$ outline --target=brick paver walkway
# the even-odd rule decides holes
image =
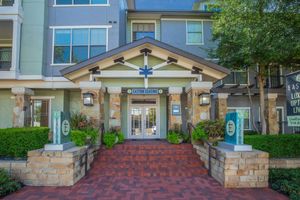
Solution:
[[[129,199],[153,199],[157,200],[182,199],[188,199],[203,200],[201,199],[221,200],[225,199],[232,200],[238,199],[261,200],[272,200],[287,199],[286,197],[268,188],[260,189],[225,189],[212,178],[207,175],[207,170],[203,169],[203,164],[193,150],[191,145],[186,144],[182,145],[170,145],[164,142],[158,141],[150,141],[142,142],[126,142],[126,144],[117,146],[112,150],[101,150],[99,157],[95,160],[94,164],[89,174],[73,187],[25,187],[19,191],[7,197],[6,199],[17,200],[15,199],[30,200],[66,200],[85,199],[89,200],[104,199],[110,200]]]

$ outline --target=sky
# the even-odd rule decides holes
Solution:
[[[145,10],[192,10],[194,0],[136,0],[136,9]]]

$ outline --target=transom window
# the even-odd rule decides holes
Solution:
[[[187,44],[190,45],[198,45],[203,44],[203,22],[201,21],[187,21],[187,40]]]
[[[54,53],[53,64],[66,64],[77,63],[90,58],[106,52],[107,45],[106,42],[106,28],[80,28],[76,29],[56,29],[54,32]]]
[[[91,5],[89,4],[96,5],[106,5],[108,4],[108,0],[56,0],[55,3],[56,1],[55,5]]]
[[[244,118],[244,130],[251,130],[250,123],[250,108],[246,108],[234,107],[230,107],[229,109],[228,107],[228,112],[236,112],[240,115],[239,116]]]
[[[132,26],[133,41],[141,39],[146,37],[150,37],[154,39],[155,39],[155,23],[133,23]]]

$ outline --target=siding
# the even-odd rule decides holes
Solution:
[[[8,128],[12,127],[13,115],[13,110],[15,102],[13,99],[11,99],[12,94],[10,90],[0,90],[0,124],[0,128]]]

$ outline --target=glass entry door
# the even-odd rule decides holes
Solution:
[[[136,139],[148,139],[159,138],[158,129],[157,111],[158,111],[156,106],[142,105],[135,105],[137,106],[132,106],[130,109],[130,130],[129,134],[130,134],[129,138]]]

